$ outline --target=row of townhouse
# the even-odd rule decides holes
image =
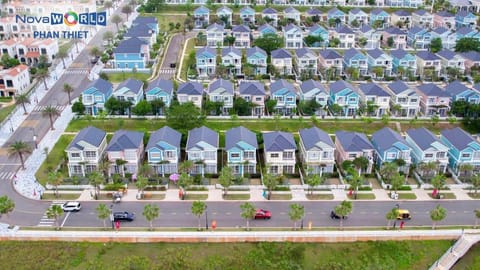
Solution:
[[[17,59],[23,64],[31,66],[39,63],[39,59],[41,55],[45,56],[48,62],[50,62],[54,59],[59,50],[58,41],[54,39],[44,39],[22,38],[14,38],[6,40],[0,41],[0,56],[7,55],[11,58]]]
[[[30,84],[30,75],[28,66],[21,64],[17,66],[7,69],[0,70],[0,97],[12,97],[17,95],[26,93],[27,90]]]
[[[425,128],[407,130],[405,138],[388,127],[381,129],[372,135],[371,140],[363,133],[342,131],[335,132],[335,143],[329,135],[317,127],[300,130],[298,147],[291,133],[278,131],[262,133],[264,162],[267,172],[274,174],[294,174],[296,170],[296,153],[298,148],[300,160],[305,167],[307,173],[321,174],[334,172],[335,164],[341,164],[347,160],[352,161],[360,156],[368,159],[369,165],[362,173],[371,173],[374,167],[380,168],[383,164],[401,159],[406,162],[399,170],[408,172],[411,165],[432,162],[437,163],[437,172],[444,173],[449,166],[453,172],[458,173],[460,165],[471,164],[474,172],[480,172],[480,143],[469,134],[460,128],[442,130],[439,138]],[[70,176],[78,175],[85,176],[98,169],[99,164],[105,157],[109,164],[109,174],[129,174],[136,175],[145,157],[147,162],[157,174],[161,175],[177,173],[181,155],[181,134],[167,126],[153,132],[145,148],[142,132],[122,130],[116,131],[108,144],[106,132],[91,126],[80,131],[65,150],[68,158],[68,170]],[[227,157],[227,166],[231,167],[235,175],[254,174],[258,172],[257,166],[259,147],[255,133],[241,126],[227,130],[225,136],[225,150]],[[185,147],[186,159],[194,162],[194,167],[189,171],[193,174],[216,174],[218,170],[219,133],[203,126],[189,131]]]

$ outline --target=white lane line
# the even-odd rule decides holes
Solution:
[[[62,228],[64,225],[69,216],[70,216],[71,212],[67,212],[67,213],[60,227]]]

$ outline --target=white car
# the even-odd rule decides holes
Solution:
[[[63,212],[76,212],[80,211],[81,207],[81,204],[78,202],[67,202],[62,205]]]

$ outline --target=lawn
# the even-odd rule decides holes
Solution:
[[[194,52],[195,40],[194,38],[188,40],[186,46],[185,53],[182,64],[181,69],[180,78],[181,78],[186,81],[187,80],[188,64],[187,66],[188,60],[189,55],[193,50]],[[183,53],[183,48],[182,51]]]
[[[249,200],[250,198],[250,194],[226,194],[228,195],[224,196],[224,200]]]
[[[140,243],[136,244],[122,243],[53,242],[33,241],[29,242],[13,241],[0,241],[0,268],[5,269],[71,269],[75,270],[84,269],[135,269],[139,270],[148,269],[201,269],[276,269],[280,270],[293,269],[382,269],[415,270],[426,269],[449,248],[452,242],[445,240],[441,241],[387,241],[343,243],[228,243],[198,243],[194,244],[180,243]]]
[[[474,199],[480,199],[480,193],[468,193],[469,196]]]
[[[174,29],[173,31],[182,31],[183,26],[186,16],[187,18],[186,13],[181,13],[173,15],[174,14],[168,14],[155,13],[151,14],[148,14],[148,16],[154,16],[157,18],[159,27],[160,30],[165,32],[170,31],[169,23],[173,23],[175,25],[179,22],[181,26],[179,30]]]
[[[65,154],[64,150],[73,139],[75,137],[72,135],[62,135],[57,142],[45,160],[37,171],[35,175],[36,179],[40,184],[45,185],[47,181],[47,175],[49,171],[56,169],[61,164],[62,164],[65,159]]]
[[[270,196],[270,200],[290,200],[292,199],[292,195],[290,194],[282,194],[272,193],[271,198]]]
[[[456,199],[456,197],[454,193],[440,192],[440,195],[443,196],[442,199]],[[428,195],[429,197],[433,198],[432,193],[429,192]]]
[[[375,194],[373,193],[358,193],[357,196],[357,198],[355,199],[353,194],[351,195],[347,195],[348,198],[352,200],[373,200],[375,199]]]
[[[11,106],[7,106],[1,107],[0,112],[0,123],[4,121],[10,114],[15,108],[17,106],[13,105],[9,105]]]
[[[120,73],[108,73],[107,75],[109,79],[110,82],[115,83],[119,83],[129,78],[136,79],[143,81],[147,80],[151,75],[150,73],[129,72],[128,72],[124,72]]]
[[[63,193],[59,192],[59,196],[57,197],[52,193],[44,193],[42,196],[42,200],[77,200],[81,194],[82,193]]]
[[[451,269],[454,270],[469,270],[480,269],[480,243],[473,246]]]
[[[184,200],[206,200],[208,198],[208,194],[191,194],[187,193],[185,196]]]
[[[306,194],[307,199],[312,200],[333,200],[334,197],[333,194]]]
[[[397,193],[399,194],[399,198],[397,199],[404,200],[413,200],[417,199],[416,195],[413,193]]]

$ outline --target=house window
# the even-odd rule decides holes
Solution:
[[[239,158],[240,156],[240,154],[238,153],[231,153],[231,158]]]
[[[254,151],[245,151],[244,154],[244,159],[254,159],[255,153]]]
[[[166,158],[170,159],[175,157],[175,151],[165,151]]]
[[[188,155],[188,159],[191,160],[196,160],[200,158],[200,153],[198,152],[189,152]]]
[[[71,167],[72,169],[72,174],[73,174],[77,175],[82,174],[82,166],[80,165],[76,165]]]
[[[101,96],[95,96],[95,102],[102,102],[103,101],[103,97]]]
[[[431,154],[425,154],[425,158],[433,158],[433,154],[429,153]]]
[[[330,152],[328,152],[324,151],[322,155],[322,159],[325,159],[330,157]]]
[[[150,158],[155,159],[160,159],[160,152],[150,152]]]
[[[257,97],[256,96],[255,101],[262,101],[262,97]],[[248,101],[248,100],[247,99],[247,101]]]
[[[283,152],[283,160],[292,160],[293,158],[293,152]]]
[[[287,97],[286,101],[289,102],[293,102],[293,97]]]
[[[80,158],[80,153],[71,153],[71,157],[74,158]]]
[[[462,158],[470,158],[471,154],[470,156],[470,153],[463,153],[462,156]]]
[[[86,151],[85,154],[86,157],[89,158],[96,158],[96,151]]]
[[[279,154],[277,153],[271,153],[270,156],[272,158],[278,158],[279,156]]]
[[[445,152],[438,152],[436,156],[438,157],[436,158],[445,158]]]
[[[387,153],[387,159],[395,159],[397,155],[395,154],[397,153]]]
[[[348,157],[351,159],[355,159],[357,156],[357,154],[355,153],[349,153]]]

